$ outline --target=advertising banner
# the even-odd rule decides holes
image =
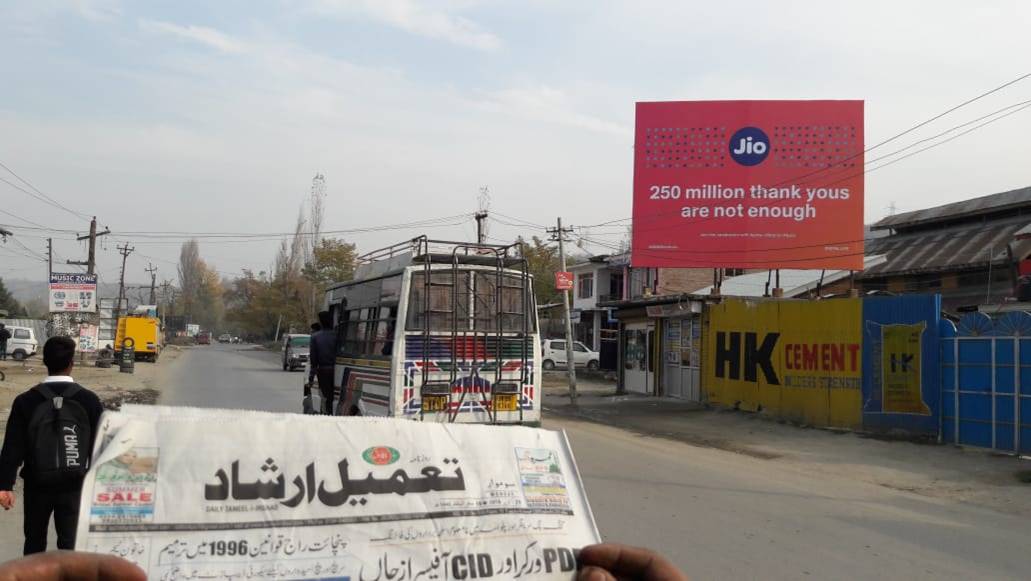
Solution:
[[[49,312],[97,312],[97,275],[80,273],[52,273],[50,277],[49,290]]]
[[[418,579],[575,579],[577,549],[600,540],[568,442],[562,432],[510,426],[465,425],[148,406],[129,406],[103,415],[91,467],[83,488],[75,549],[118,555],[140,565],[151,579],[349,579],[411,581]]]
[[[705,349],[706,364],[703,375],[710,402],[753,411],[759,410],[810,425],[858,429],[862,423],[862,301],[858,299],[838,299],[827,301],[760,301],[728,300],[710,307]]]
[[[902,413],[930,415],[931,411],[922,398],[922,380],[921,367],[922,337],[927,323],[921,322],[916,324],[890,324],[881,326],[882,339],[881,343],[882,399],[883,411],[889,413]]]
[[[79,326],[77,341],[77,350],[84,353],[89,353],[96,352],[98,348],[99,338],[99,327],[96,325],[84,325]]]
[[[699,101],[695,102],[637,102],[634,170],[632,264],[636,267],[663,267],[837,269],[863,269],[864,130],[863,101]]]

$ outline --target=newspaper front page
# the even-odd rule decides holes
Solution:
[[[491,579],[573,579],[578,548],[600,540],[567,439],[561,432],[510,426],[448,425],[398,420],[377,420],[128,405],[122,412],[107,412],[101,421],[91,469],[84,484],[76,549],[117,555],[139,564],[154,580],[301,579],[384,581]]]

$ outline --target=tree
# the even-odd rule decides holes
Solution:
[[[262,271],[255,275],[251,270],[244,270],[243,275],[231,281],[223,296],[226,320],[245,336],[263,339],[273,339],[282,304],[278,304],[271,280],[266,272]]]
[[[198,243],[195,239],[184,242],[181,248],[178,271],[181,293],[178,307],[181,314],[191,318],[194,314],[194,304],[201,284],[203,263],[200,257]]]
[[[555,287],[555,273],[560,270],[561,263],[557,246],[549,243],[534,235],[529,244],[522,238],[517,239],[520,249],[521,255],[526,258],[528,271],[534,278],[534,292],[538,305],[550,304],[560,302],[561,296]]]
[[[24,307],[17,301],[9,291],[4,283],[2,278],[0,278],[0,310],[8,312],[10,316],[25,315]]]
[[[200,256],[199,245],[196,240],[189,240],[182,245],[178,270],[181,293],[174,312],[184,315],[192,322],[198,323],[208,330],[213,330],[221,325],[223,312],[221,283],[216,272],[206,264]]]
[[[337,282],[348,281],[352,279],[354,271],[357,253],[356,245],[340,239],[332,239],[328,238],[321,240],[313,253],[312,260],[304,267],[304,275],[316,288],[317,292],[322,293],[331,285]]]

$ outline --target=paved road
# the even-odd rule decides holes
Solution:
[[[1031,524],[1026,519],[841,478],[805,475],[773,460],[763,460],[729,452],[641,436],[611,427],[546,416],[545,427],[568,431],[600,529],[605,539],[653,547],[670,556],[696,579],[1027,579],[1031,573]],[[190,349],[165,369],[162,400],[163,404],[296,411],[301,374],[282,372],[276,353],[255,351],[245,346],[215,345]],[[2,536],[5,553],[14,554],[20,542],[15,522]]]
[[[774,461],[637,435],[605,426],[546,416],[545,427],[566,430],[573,444],[599,527],[606,539],[654,547],[671,556],[696,579],[832,579],[845,578],[914,579],[1026,579],[1031,573],[1031,523],[1021,518],[850,480],[802,474]],[[216,345],[189,350],[169,367],[162,399],[167,404],[296,411],[301,374],[282,372],[277,355],[241,346]]]
[[[188,349],[165,369],[162,378],[160,403],[165,405],[300,412],[303,375],[301,371],[282,371],[280,353],[261,350],[248,345],[213,344]]]

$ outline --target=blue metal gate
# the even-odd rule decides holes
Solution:
[[[1011,312],[993,319],[983,313],[968,313],[956,325],[944,319],[940,326],[942,405],[942,436],[944,441],[1014,453],[1031,453],[1031,314],[1024,312]]]

